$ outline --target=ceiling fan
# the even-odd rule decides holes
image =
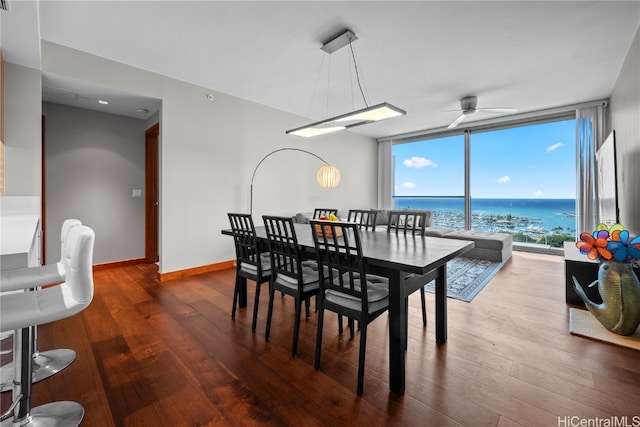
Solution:
[[[447,127],[450,129],[455,127],[469,116],[479,112],[487,113],[500,114],[505,114],[514,113],[518,110],[514,108],[476,108],[477,102],[477,96],[468,96],[464,97],[460,100],[460,106],[461,114]]]

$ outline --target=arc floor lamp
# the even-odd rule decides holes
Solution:
[[[269,157],[279,152],[286,151],[295,151],[308,154],[320,160],[324,164],[318,169],[317,176],[318,184],[323,188],[333,188],[337,187],[340,181],[340,172],[338,168],[330,164],[319,156],[309,151],[297,148],[284,147],[273,151],[264,156],[255,167],[252,174],[250,186],[250,213],[252,216],[253,200],[253,184],[256,173],[261,164]]]

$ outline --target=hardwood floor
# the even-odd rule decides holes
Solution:
[[[234,276],[232,269],[162,282],[156,280],[155,265],[140,264],[95,272],[96,297],[88,309],[75,317],[39,327],[39,349],[71,348],[77,351],[77,360],[63,372],[33,386],[33,406],[56,400],[76,400],[86,408],[84,426],[198,426],[213,425],[378,426],[382,425],[435,426],[569,426],[569,420],[605,418],[628,416],[627,423],[640,423],[640,352],[573,336],[568,333],[568,308],[564,302],[564,265],[561,257],[518,252],[471,303],[449,299],[448,344],[435,345],[432,295],[427,294],[429,323],[423,330],[419,297],[411,296],[406,391],[402,397],[388,392],[387,315],[370,324],[363,398],[356,397],[358,338],[338,337],[336,316],[326,315],[321,372],[313,369],[317,314],[301,324],[298,358],[290,357],[293,317],[292,298],[276,298],[270,342],[263,339],[268,296],[264,285],[257,331],[251,332],[251,308],[239,310],[235,322],[230,319]],[[2,410],[8,409],[10,393],[2,393]],[[254,286],[250,282],[249,298],[252,302]]]

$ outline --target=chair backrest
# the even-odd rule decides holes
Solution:
[[[86,307],[90,303],[93,298],[94,291],[93,274],[93,254],[95,238],[95,232],[90,228],[83,225],[79,225],[70,229],[67,237],[65,257],[65,262],[68,266],[65,283],[71,288],[72,294],[77,303]]]
[[[310,222],[316,251],[320,281],[321,299],[328,290],[348,295],[361,301],[363,314],[367,311],[363,308],[367,306],[367,285],[366,280],[359,280],[365,277],[365,272],[359,226],[354,223],[343,223],[332,221],[322,221],[312,220]]]
[[[331,214],[338,216],[337,215],[337,209],[323,208],[316,208],[313,215],[313,219],[318,219],[322,217],[327,217]]]
[[[93,268],[93,254],[95,235],[92,229],[86,226],[81,225],[71,228],[66,239],[67,243],[63,257],[67,258],[64,262],[69,266],[65,282],[58,284],[26,292],[13,293],[1,298],[2,309],[0,311],[0,332],[42,324],[70,317],[85,309],[92,301],[94,293]]]
[[[301,252],[298,243],[293,221],[291,217],[267,216],[263,216],[267,237],[271,259],[272,273],[276,279],[279,275],[285,276],[298,283],[299,290],[302,290],[302,267]]]
[[[376,225],[377,211],[371,210],[363,210],[353,209],[348,211],[348,216],[347,221],[352,222],[358,224],[360,229],[371,230],[375,230]]]
[[[425,211],[399,210],[389,211],[389,221],[387,231],[390,232],[418,235],[424,235],[426,225],[428,220],[427,217],[428,213]]]
[[[67,272],[69,268],[67,252],[67,243],[70,232],[73,228],[82,224],[79,220],[72,219],[68,219],[63,222],[61,230],[60,259],[58,262],[54,263],[17,269],[2,270],[0,274],[0,288],[2,292],[6,292],[20,290],[37,288],[45,285],[58,284],[65,281]]]
[[[256,267],[259,277],[261,273],[260,253],[254,223],[250,214],[236,213],[228,213],[228,216],[233,234],[235,246],[238,269],[243,264],[249,264]]]
[[[67,219],[62,223],[60,239],[61,243],[61,250],[60,252],[61,262],[63,262],[65,258],[64,256],[66,249],[66,245],[69,233],[72,228],[77,226],[82,225],[81,221],[76,219]],[[65,269],[68,266],[64,265]]]

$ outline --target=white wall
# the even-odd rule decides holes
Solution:
[[[9,196],[41,196],[41,76],[40,71],[5,62],[4,75],[4,98],[5,176],[5,194]]]
[[[636,34],[618,78],[610,99],[611,107],[611,125],[616,134],[616,143],[618,163],[618,173],[620,217],[621,223],[635,235],[640,234],[640,197],[637,192],[640,187],[640,127],[640,28]]]
[[[44,158],[46,175],[45,188],[46,245],[45,250],[47,263],[60,258],[59,234],[63,221],[68,218],[76,218],[94,229],[96,236],[94,252],[94,264],[127,259],[144,258],[144,197],[132,198],[132,189],[144,189],[145,130],[149,127],[146,121],[132,118],[43,102],[43,112],[45,116],[45,141]]]
[[[42,42],[42,71],[84,79],[137,94],[161,99],[160,132],[160,269],[162,273],[182,270],[228,260],[235,258],[231,238],[220,235],[220,230],[229,226],[226,214],[232,211],[247,212],[249,207],[249,183],[254,167],[264,155],[277,148],[296,147],[311,151],[339,167],[343,177],[341,185],[335,190],[322,189],[315,183],[315,174],[321,163],[313,157],[299,153],[279,153],[262,165],[256,178],[254,219],[261,224],[260,216],[264,213],[291,215],[299,211],[308,211],[317,206],[344,208],[377,206],[377,145],[373,139],[345,132],[311,140],[285,135],[284,131],[306,122],[303,118],[205,88],[193,85],[131,67],[51,43]],[[207,100],[207,93],[214,93],[214,103]]]

